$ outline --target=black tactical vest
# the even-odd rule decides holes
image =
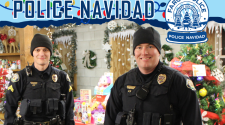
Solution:
[[[29,121],[34,121],[42,119],[44,121],[50,119],[48,118],[53,118],[56,116],[58,108],[58,103],[60,99],[61,91],[60,75],[59,74],[60,70],[56,69],[57,68],[52,67],[52,70],[50,74],[50,77],[46,80],[41,79],[39,75],[34,73],[33,73],[31,77],[27,77],[27,83],[26,88],[22,96],[23,100],[26,100],[27,98],[27,105],[29,105],[27,111],[26,116],[25,114],[25,119]]]
[[[168,67],[162,66],[162,68],[160,72],[158,72],[150,86],[149,91],[149,92],[146,99],[144,100],[140,100],[140,99],[136,97],[136,92],[143,86],[140,82],[137,73],[138,72],[134,69],[130,70],[127,74],[125,80],[124,86],[121,90],[122,94],[123,107],[123,111],[128,112],[132,109],[136,108],[135,109],[136,113],[135,114],[137,125],[142,125],[143,121],[147,119],[148,120],[152,119],[148,117],[149,113],[159,113],[160,115],[167,114],[173,114],[173,110],[172,112],[169,98],[168,93],[169,87],[171,83],[172,74],[176,71]]]

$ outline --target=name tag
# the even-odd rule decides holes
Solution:
[[[36,82],[31,82],[29,83],[33,85],[31,86],[34,86],[38,83]]]
[[[127,85],[127,89],[135,89],[136,87],[137,86],[133,86]]]

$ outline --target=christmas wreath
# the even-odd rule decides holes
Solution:
[[[89,69],[94,69],[92,68],[96,67],[97,63],[96,62],[97,58],[95,53],[93,51],[89,50],[85,50],[83,53],[83,58],[82,59],[83,61],[82,62],[84,66],[85,67]]]

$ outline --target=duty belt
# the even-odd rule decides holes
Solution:
[[[57,124],[57,120],[58,121],[56,118],[49,121],[43,122],[38,122],[28,121],[24,120],[24,125],[53,125]]]

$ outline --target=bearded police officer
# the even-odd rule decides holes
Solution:
[[[181,125],[183,122],[183,125],[200,125],[202,124],[200,111],[199,104],[194,85],[193,85],[192,81],[178,71],[169,67],[163,65],[163,63],[159,61],[161,46],[160,35],[153,27],[149,27],[145,29],[141,28],[134,33],[133,40],[133,46],[134,54],[138,67],[133,69],[119,77],[116,81],[111,91],[110,97],[107,103],[106,109],[105,120],[104,124],[107,125],[175,125]]]
[[[45,35],[40,34],[36,34],[33,38],[31,44],[30,52],[33,57],[34,62],[32,66],[28,66],[22,70],[14,74],[9,85],[8,89],[6,93],[5,116],[5,125],[19,124],[20,125],[64,125],[62,124],[70,125],[74,125],[73,112],[74,104],[71,83],[69,76],[63,71],[57,69],[53,67],[49,64],[50,57],[52,54],[53,49],[52,44],[49,38]],[[17,119],[15,114],[18,107],[18,101],[21,101],[20,112],[21,118]]]

